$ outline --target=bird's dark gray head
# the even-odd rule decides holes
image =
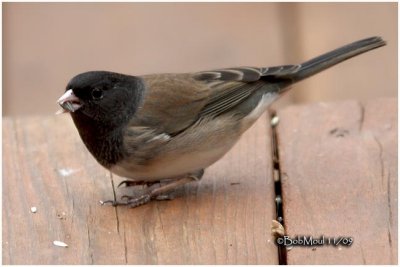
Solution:
[[[144,88],[143,83],[139,78],[132,76],[125,75],[117,73],[102,71],[93,71],[80,74],[71,79],[66,88],[66,92],[58,101],[63,110],[71,113],[74,120],[78,119],[95,122],[99,122],[110,127],[114,125],[119,125],[124,122],[135,113],[142,100]]]

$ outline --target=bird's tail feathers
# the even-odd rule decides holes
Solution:
[[[301,64],[299,69],[295,73],[291,73],[292,77],[288,77],[294,82],[300,81],[333,66],[339,63],[358,55],[379,47],[386,45],[386,42],[380,37],[372,37],[361,40],[352,43],[336,49],[330,52],[324,54],[305,62]]]

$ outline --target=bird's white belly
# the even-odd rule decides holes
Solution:
[[[135,163],[135,159],[126,160],[114,166],[110,170],[118,175],[136,180],[141,180],[148,181],[172,178],[195,172],[205,168],[209,166],[224,156],[234,145],[238,140],[243,132],[249,128],[265,110],[266,102],[271,102],[267,97],[263,97],[259,104],[251,114],[240,121],[230,116],[221,116],[216,119],[209,120],[195,125],[186,131],[184,135],[177,138],[173,138],[163,145],[160,153],[157,157],[142,165]]]
[[[155,160],[152,164],[144,166],[135,166],[134,168],[127,162],[124,164],[120,164],[116,165],[110,169],[112,172],[120,176],[137,180],[143,180],[148,181],[164,179],[176,177],[188,174],[200,170],[209,166],[222,157],[232,147],[231,146],[225,146],[210,150],[194,152],[171,156],[170,155],[166,155]]]

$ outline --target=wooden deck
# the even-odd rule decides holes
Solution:
[[[271,232],[272,219],[276,219],[274,174],[280,174],[283,204],[284,225],[288,236],[294,237],[299,235],[354,238],[351,247],[343,245],[336,246],[290,247],[281,263],[296,264],[397,264],[397,99],[382,99],[369,102],[363,106],[356,102],[320,103],[301,106],[291,106],[277,111],[279,122],[277,128],[271,128],[268,115],[264,115],[243,137],[239,143],[221,160],[208,169],[201,182],[188,185],[176,192],[176,199],[169,201],[158,201],[133,209],[100,205],[99,200],[113,199],[127,193],[126,188],[115,188],[122,179],[100,167],[84,147],[70,118],[66,116],[3,118],[3,264],[279,264],[278,250]],[[276,136],[279,163],[273,164],[273,136]],[[67,243],[67,248],[53,245],[55,239]],[[37,207],[34,214],[30,207]]]

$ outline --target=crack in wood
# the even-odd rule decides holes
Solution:
[[[274,171],[273,171],[275,187],[276,216],[276,220],[284,226],[283,205],[282,195],[281,176],[281,171],[280,166],[278,146],[277,127],[279,120],[277,116],[276,111],[269,111],[271,120],[270,124],[271,130],[272,153],[273,165]],[[286,247],[278,245],[278,255],[279,265],[287,265],[287,251]]]
[[[384,170],[385,170],[384,165],[383,153],[383,149],[382,145],[378,139],[374,134],[373,137],[378,146],[379,150],[379,158],[381,170],[381,179],[382,187],[384,184],[384,177],[385,179]]]
[[[389,246],[392,247],[392,239],[391,228],[392,214],[391,203],[390,194],[391,190],[390,185],[390,169],[388,169],[388,174],[386,184],[386,188],[387,192],[386,193],[387,197],[388,211],[389,213],[387,234],[388,236]],[[385,163],[383,155],[383,147],[381,143],[378,138],[374,135],[373,136],[373,137],[378,146],[379,150],[379,158],[381,170],[381,176],[382,184],[383,186],[385,175]],[[393,257],[391,248],[389,251],[391,256],[392,259]]]
[[[89,251],[90,260],[90,264],[94,264],[93,253],[91,250],[91,239],[90,234],[89,227],[87,224],[87,232],[88,244],[88,248],[90,252]]]
[[[120,234],[120,223],[119,219],[117,206],[114,206],[115,213],[116,219],[116,225],[117,233]],[[114,201],[116,201],[116,195],[115,186],[113,178],[113,175],[110,171],[110,179],[112,187]]]

